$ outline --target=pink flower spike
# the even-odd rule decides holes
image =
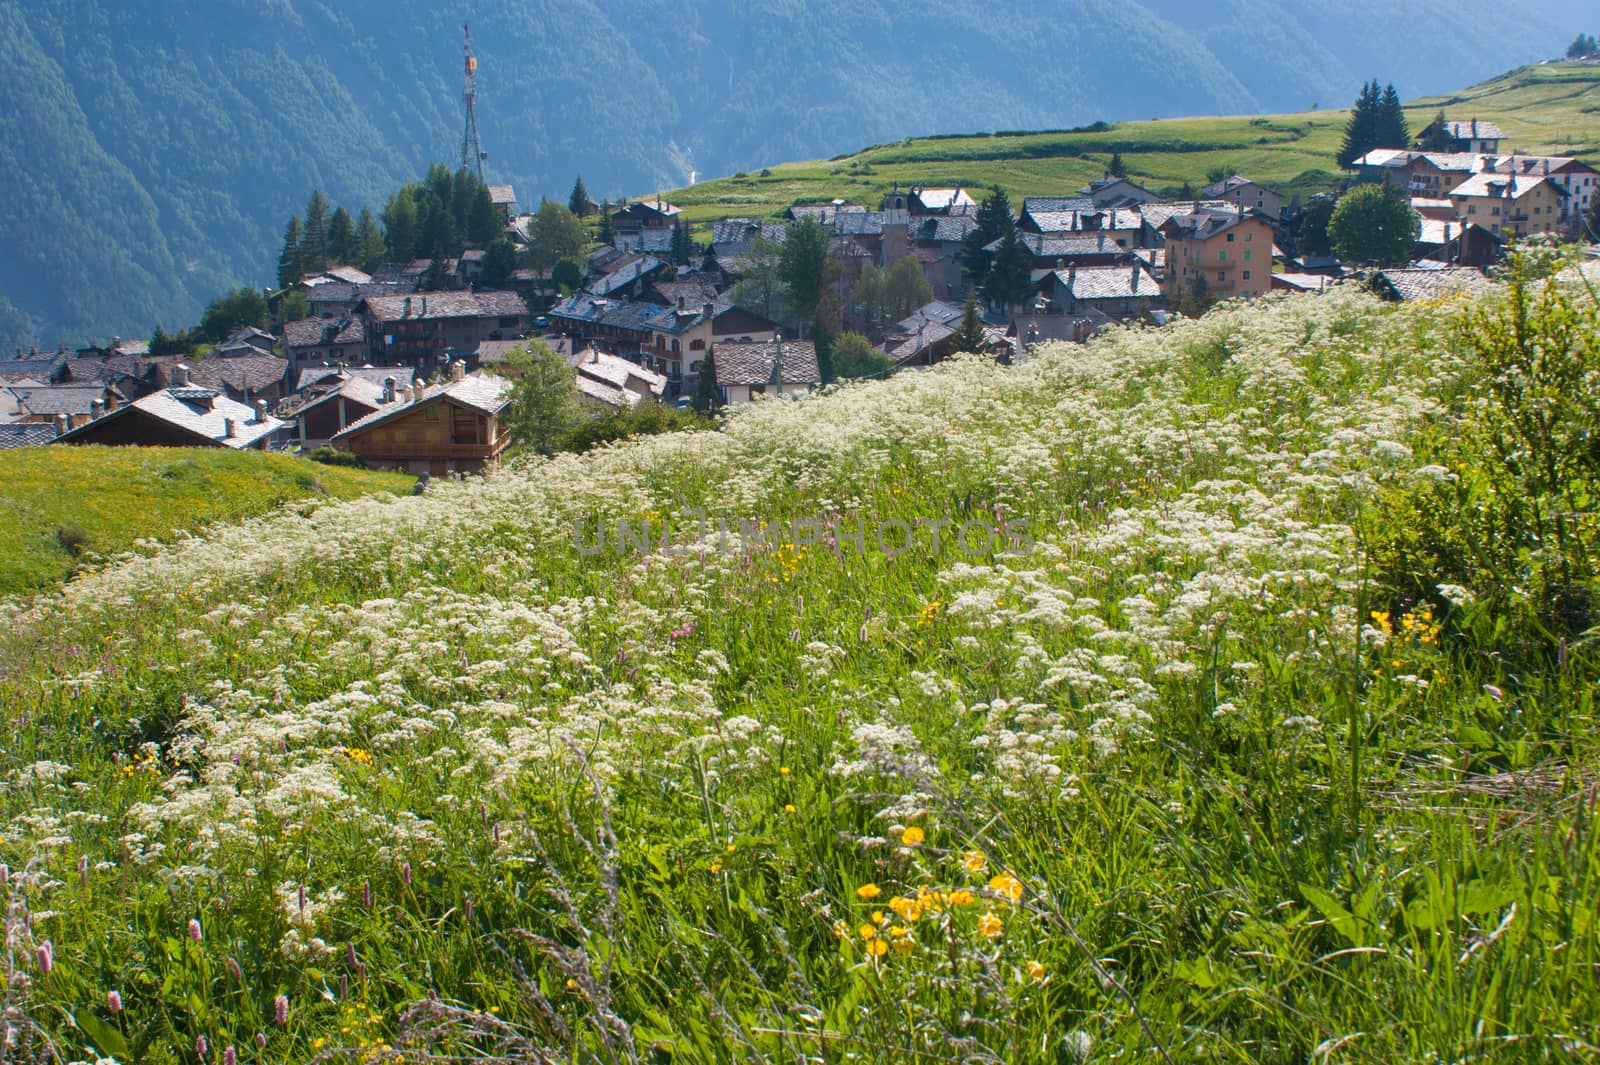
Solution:
[[[116,990],[110,990],[107,994],[107,1005],[108,1011],[114,1014],[122,1011],[123,1005],[120,993]]]
[[[191,918],[188,923],[188,936],[193,942],[198,943],[202,942],[203,938],[203,933],[201,924],[199,920],[195,918]]]
[[[47,940],[37,948],[37,959],[42,975],[48,976],[53,968],[53,944]]]

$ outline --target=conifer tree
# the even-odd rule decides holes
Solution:
[[[1002,237],[1007,227],[1014,224],[1008,196],[997,184],[982,202],[976,215],[976,228],[964,239],[960,259],[963,274],[979,284],[988,276],[992,257],[985,247]]]
[[[1124,160],[1119,152],[1114,152],[1107,166],[1106,172],[1108,176],[1119,178],[1126,178],[1128,173]]]
[[[1354,161],[1376,147],[1377,116],[1381,100],[1381,89],[1375,79],[1363,87],[1348,121],[1342,146],[1337,156],[1337,161],[1341,168],[1349,168]]]
[[[280,288],[287,288],[300,280],[304,273],[301,264],[301,244],[303,237],[300,217],[292,216],[286,228],[283,243],[278,262],[277,275]]]
[[[464,231],[472,246],[486,249],[504,234],[500,218],[493,205],[487,186],[473,178],[470,187],[467,191],[468,201],[466,205]]]
[[[687,224],[680,219],[674,222],[669,249],[669,261],[676,265],[688,265],[692,258],[694,248]]]
[[[602,245],[610,245],[614,239],[614,235],[609,200],[602,205],[597,237],[597,242]]]
[[[1392,83],[1383,90],[1375,119],[1375,130],[1373,148],[1387,148],[1404,149],[1409,147],[1411,143],[1409,127],[1401,101]]]
[[[1440,110],[1433,121],[1425,128],[1419,140],[1420,147],[1426,151],[1447,151],[1451,140],[1446,116],[1444,111]]]
[[[951,351],[979,353],[985,345],[986,336],[976,303],[975,296],[969,294],[966,300],[960,325],[952,336]]]
[[[328,201],[321,191],[317,190],[312,193],[307,206],[300,252],[301,267],[305,272],[312,273],[326,269],[328,265]]]
[[[581,174],[576,180],[569,198],[569,209],[576,215],[581,218],[587,217],[592,211],[591,201],[587,193]]]
[[[410,186],[405,186],[390,199],[383,212],[383,222],[386,239],[386,254],[389,261],[408,262],[415,257],[418,235],[418,206]]]
[[[702,360],[691,396],[691,404],[694,409],[702,413],[711,413],[720,404],[715,379],[714,346]]]
[[[355,229],[354,240],[355,252],[352,259],[352,264],[369,273],[383,262],[387,248],[384,236],[377,224],[369,208],[363,208]]]
[[[983,293],[991,302],[1004,306],[1012,306],[1026,302],[1033,291],[1031,276],[1032,266],[1032,253],[1022,241],[1014,224],[1008,226],[996,251],[990,272],[983,285]]]
[[[327,250],[332,265],[350,265],[354,263],[356,253],[354,220],[344,207],[340,206],[333,213],[329,220],[327,230]]]

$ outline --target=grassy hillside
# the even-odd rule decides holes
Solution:
[[[1546,465],[1493,466],[1490,368],[1511,355],[1500,318],[1465,325],[1462,302],[1391,307],[1346,291],[1233,306],[1160,331],[1118,330],[1007,369],[972,360],[739,413],[723,432],[650,437],[404,498],[281,512],[72,581],[61,595],[0,615],[0,701],[11,718],[0,756],[0,882],[15,947],[8,1020],[71,1057],[177,1062],[236,1046],[243,1061],[849,1062],[899,1063],[1589,1061],[1600,1003],[1600,825],[1591,814],[1597,757],[1591,562],[1551,554],[1574,535],[1593,545],[1594,516],[1519,485]],[[1555,329],[1516,392],[1535,401],[1561,350],[1600,365],[1592,305],[1525,317]],[[1593,498],[1594,374],[1579,409],[1541,406],[1572,427],[1573,491]],[[1528,518],[1566,522],[1535,541]]]
[[[198,532],[206,525],[258,515],[288,501],[352,497],[376,491],[409,492],[411,477],[331,467],[285,456],[203,449],[51,447],[8,451],[0,461],[0,554],[7,562],[0,570],[0,596],[32,591],[57,582],[101,556],[118,555],[144,541],[156,541]]]
[[[894,184],[961,185],[976,189],[1000,184],[1015,201],[1026,195],[1063,195],[1101,176],[1112,154],[1119,151],[1133,176],[1158,190],[1176,191],[1186,180],[1200,188],[1213,167],[1229,168],[1290,193],[1322,191],[1343,179],[1334,161],[1349,113],[1329,110],[1267,116],[1235,116],[1118,123],[1103,131],[919,138],[870,148],[831,160],[773,165],[767,177],[757,172],[671,191],[666,196],[697,220],[730,215],[772,216],[796,201],[825,202],[837,197],[874,206]],[[1518,152],[1569,154],[1600,164],[1600,67],[1554,63],[1523,68],[1451,96],[1423,98],[1407,106],[1412,129],[1421,130],[1443,107],[1451,117],[1488,119],[1500,123]]]

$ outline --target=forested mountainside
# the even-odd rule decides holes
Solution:
[[[1260,0],[1222,0],[1196,15],[1182,0],[1076,0],[1054,5],[1048,17],[1019,0],[950,0],[933,11],[907,0],[791,4],[775,0],[546,0],[443,4],[401,0],[0,0],[0,349],[137,333],[193,321],[205,299],[232,285],[269,280],[283,221],[316,186],[354,210],[420,174],[430,161],[458,158],[460,139],[460,22],[470,15],[481,62],[479,108],[491,180],[512,182],[525,201],[565,193],[580,172],[594,195],[642,194],[704,176],[855,148],[866,142],[951,130],[1066,126],[1094,120],[1342,105],[1366,77],[1380,75],[1408,94],[1458,87],[1511,65],[1558,52],[1580,15],[1577,0],[1461,0],[1447,28],[1403,47],[1433,21],[1423,0],[1312,0],[1289,9]]]

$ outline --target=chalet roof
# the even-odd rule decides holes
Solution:
[[[1251,208],[1241,209],[1230,207],[1226,209],[1204,208],[1188,214],[1172,216],[1162,225],[1161,231],[1168,236],[1186,240],[1205,240],[1234,228],[1248,220],[1263,221],[1262,216]]]
[[[1338,279],[1328,277],[1327,275],[1295,272],[1283,272],[1270,275],[1273,286],[1304,292],[1321,292],[1330,285],[1339,283]]]
[[[215,444],[235,448],[247,448],[285,426],[285,422],[270,416],[258,421],[252,407],[232,400],[209,389],[194,387],[176,387],[157,391],[64,434],[60,439],[67,440],[86,434],[112,419],[129,416],[135,410]]]
[[[200,387],[231,391],[242,394],[260,391],[284,383],[289,362],[286,358],[264,355],[222,359],[209,358],[195,362],[190,371],[190,381]]]
[[[1047,213],[1079,212],[1092,211],[1097,209],[1092,199],[1086,196],[1076,196],[1072,197],[1028,197],[1023,200],[1023,212],[1028,213],[1042,212]]]
[[[1463,223],[1459,221],[1423,218],[1417,241],[1418,245],[1441,246],[1448,242],[1460,239],[1470,230],[1477,230],[1481,237],[1491,239],[1497,243],[1503,243],[1502,238],[1476,223]]]
[[[591,349],[586,349],[568,358],[568,363],[575,369],[577,389],[585,395],[616,408],[634,405],[648,395],[659,398],[665,391],[668,381],[666,377],[628,360]],[[631,382],[642,387],[643,391],[636,387],[629,387]]]
[[[382,423],[448,398],[455,403],[491,415],[497,414],[509,404],[513,387],[512,381],[496,376],[479,374],[439,386],[427,387],[421,399],[405,400],[390,404],[352,423],[333,438],[337,440],[369,429]]]
[[[1219,198],[1243,188],[1252,187],[1259,187],[1257,183],[1241,175],[1231,175],[1218,182],[1209,185],[1201,190],[1201,195],[1206,198]]]
[[[662,217],[673,217],[681,213],[681,208],[660,199],[636,201],[615,212],[616,215],[644,216],[651,215]]]
[[[108,381],[122,377],[145,378],[153,368],[153,363],[136,356],[102,356],[69,359],[65,364],[66,378],[75,382]]]
[[[214,347],[213,354],[223,354],[230,352],[246,353],[250,349],[271,355],[278,339],[274,335],[253,327],[246,327],[234,332]]]
[[[910,198],[921,206],[924,210],[937,211],[953,211],[965,208],[976,208],[977,204],[965,190],[959,187],[952,188],[917,188],[910,191]]]
[[[487,188],[491,204],[497,206],[507,206],[514,205],[516,201],[513,186],[508,184],[490,184]]]
[[[718,220],[712,224],[712,246],[735,244],[746,245],[758,235],[770,241],[781,242],[787,238],[788,226],[781,222],[766,222],[744,217],[735,217]]]
[[[67,360],[67,353],[63,350],[55,352],[32,352],[8,358],[0,358],[0,383],[23,378],[33,378],[41,380],[48,380],[60,372]]]
[[[865,215],[868,209],[860,204],[793,204],[786,211],[786,216],[796,221],[810,218],[822,223],[831,225],[837,216],[850,214]]]
[[[895,331],[903,333],[914,333],[920,328],[930,328],[937,325],[952,326],[960,322],[965,310],[961,305],[945,301],[934,300],[916,309],[912,314],[895,325]]]
[[[335,387],[337,382],[355,379],[365,380],[380,387],[385,379],[391,377],[395,379],[397,387],[409,387],[414,379],[416,371],[413,367],[364,365],[359,367],[347,367],[323,365],[305,367],[299,371],[295,382],[294,391],[301,392],[314,387]]]
[[[371,274],[373,284],[403,284],[409,282],[414,287],[426,273],[430,265],[430,260],[422,260],[419,268],[416,262],[400,263],[384,263],[377,266]]]
[[[1521,176],[1487,172],[1474,174],[1450,192],[1451,198],[1462,197],[1487,197],[1519,199],[1548,182],[1544,176]],[[1550,182],[1552,188],[1560,190],[1560,186]]]
[[[315,395],[293,412],[298,417],[321,405],[341,399],[369,408],[369,413],[385,406],[384,400],[385,388],[381,383],[374,382],[362,377],[340,378],[337,385]],[[396,396],[402,386],[396,376]]]
[[[1018,316],[1012,324],[1011,334],[1026,342],[1043,342],[1064,340],[1077,341],[1103,329],[1118,324],[1115,319],[1098,309],[1090,307],[1071,314],[1053,314]]]
[[[1505,139],[1505,133],[1497,124],[1491,121],[1469,120],[1446,120],[1443,124],[1444,130],[1451,138],[1459,140],[1498,140]],[[1437,122],[1428,128],[1433,129]]]
[[[1112,254],[1127,254],[1126,250],[1115,244],[1114,231],[1101,230],[1065,235],[1057,233],[1038,233],[1018,232],[1019,239],[1036,258],[1067,257],[1077,255]],[[986,246],[986,250],[995,250],[1001,241],[997,240]]]
[[[956,327],[944,322],[927,322],[920,328],[908,332],[898,328],[885,339],[884,350],[897,365],[908,361],[953,335],[956,331]]]
[[[912,229],[912,236],[919,241],[942,243],[960,243],[977,225],[977,219],[971,215],[949,215],[918,218]]]
[[[0,423],[0,450],[4,450],[48,445],[57,438],[56,426],[46,423]]]
[[[1128,265],[1106,266],[1081,266],[1054,272],[1053,277],[1062,290],[1071,294],[1074,299],[1082,301],[1109,300],[1122,300],[1159,297],[1161,293],[1159,284],[1141,261]]]
[[[618,267],[591,280],[587,287],[589,291],[598,296],[608,296],[617,291],[660,269],[665,263],[661,260],[648,255],[638,256]]]
[[[523,316],[527,313],[527,305],[517,293],[501,291],[470,292],[466,291],[433,291],[404,296],[395,295],[370,297],[365,301],[369,312],[376,321],[384,323],[406,320],[431,320]]]
[[[37,387],[12,386],[11,390],[24,410],[33,416],[53,416],[57,414],[78,415],[91,413],[91,403],[104,399],[105,387],[99,383],[90,385],[48,385]]]
[[[708,277],[696,276],[678,280],[653,282],[651,286],[652,291],[666,306],[675,306],[681,298],[686,305],[696,306],[715,301],[719,294],[717,287]]]
[[[288,323],[283,326],[283,333],[286,346],[291,349],[324,346],[364,344],[366,340],[364,321],[359,317],[347,315],[340,317],[315,317]]]
[[[1394,298],[1402,302],[1436,298],[1456,292],[1474,292],[1485,287],[1490,283],[1480,270],[1465,267],[1421,268],[1413,267],[1381,271],[1379,277]]]
[[[554,306],[548,313],[550,318],[646,333],[651,330],[651,320],[662,308],[657,304],[597,297],[589,293],[577,293]]]
[[[775,359],[781,347],[783,384],[816,385],[822,383],[814,343],[809,340],[783,340],[750,343],[722,342],[716,344],[712,354],[718,386],[741,385],[753,386],[771,383]]]

